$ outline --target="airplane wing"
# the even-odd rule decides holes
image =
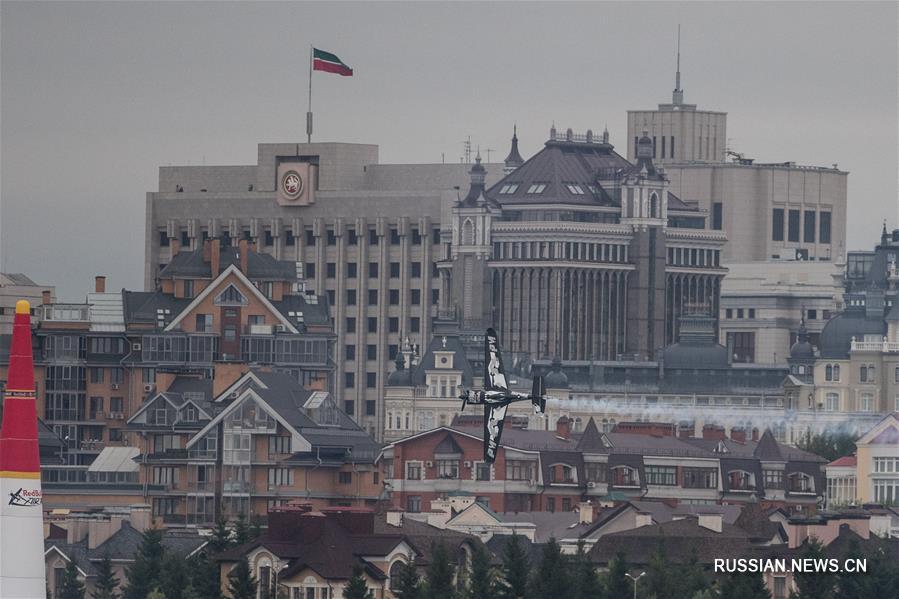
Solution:
[[[485,371],[484,382],[485,390],[501,390],[508,391],[508,385],[499,348],[497,335],[493,328],[488,328],[485,338]]]
[[[508,404],[494,404],[485,406],[484,423],[484,458],[486,462],[493,463],[496,459]]]

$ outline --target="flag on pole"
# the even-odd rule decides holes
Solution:
[[[334,73],[344,76],[353,76],[353,70],[344,63],[334,54],[315,48],[313,50],[313,70]]]

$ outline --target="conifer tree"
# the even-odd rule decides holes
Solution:
[[[528,555],[525,550],[521,537],[514,533],[503,549],[503,562],[502,575],[497,585],[497,593],[498,599],[524,599],[527,589],[528,578],[530,571],[530,564]]]
[[[353,575],[345,587],[343,594],[344,599],[375,599],[373,593],[368,589],[363,574],[362,568],[357,566],[353,571]]]
[[[394,593],[399,599],[422,599],[422,583],[418,573],[414,562],[408,563],[402,561],[398,567],[397,576]]]
[[[184,599],[184,594],[191,586],[190,573],[187,568],[187,563],[181,555],[169,552],[164,556],[162,570],[163,574],[160,583],[159,588],[165,595],[167,599]]]
[[[113,572],[111,561],[107,554],[98,565],[98,573],[96,582],[94,586],[94,590],[91,595],[92,599],[118,599],[119,596],[116,590],[119,585],[119,581]]]
[[[207,546],[213,555],[220,553],[226,550],[232,544],[231,533],[227,526],[227,520],[221,515],[216,521],[216,525],[212,532],[212,534]]]
[[[165,551],[162,542],[163,530],[152,528],[144,531],[142,542],[134,561],[126,570],[128,583],[124,590],[124,599],[145,599],[155,589],[161,585],[162,565]]]
[[[530,590],[527,595],[528,599],[558,599],[567,595],[569,586],[567,560],[561,552],[561,548],[554,538],[551,538],[544,548],[542,558],[535,571],[530,582]]]
[[[493,573],[491,572],[489,556],[486,550],[482,545],[478,544],[475,548],[472,554],[471,567],[468,579],[468,583],[465,595],[466,599],[494,599],[494,586]]]
[[[628,565],[624,554],[619,551],[609,564],[609,569],[605,577],[605,594],[610,599],[625,598],[631,589],[631,583],[626,575],[628,571]]]
[[[73,557],[67,564],[63,576],[63,581],[58,593],[57,599],[84,599],[85,595],[85,591],[84,584],[78,578],[78,570],[76,561]]]
[[[596,599],[602,596],[602,589],[600,584],[598,575],[594,566],[589,560],[585,548],[585,544],[583,540],[579,540],[577,547],[577,551],[572,560],[570,566],[571,587],[570,596],[573,599]]]
[[[211,559],[209,555],[204,552],[201,552],[190,559],[191,586],[196,594],[203,599],[221,599],[220,580],[220,569],[218,563]]]
[[[256,599],[257,585],[257,581],[250,570],[249,565],[246,559],[240,559],[229,574],[229,592],[232,599]]]
[[[726,576],[721,584],[720,597],[730,599],[771,599],[771,595],[766,586],[763,578],[760,573],[734,573]]]
[[[679,595],[675,580],[671,573],[664,544],[660,541],[650,559],[646,572],[646,579],[644,585],[647,594],[653,596],[657,599],[680,599],[683,595]]]
[[[794,572],[794,581],[799,591],[791,594],[791,598],[800,599],[831,599],[834,595],[834,590],[836,579],[834,573],[824,572]],[[804,545],[798,556],[801,559],[827,559],[825,547],[814,537],[810,537]]]
[[[679,566],[676,575],[671,575],[679,588],[678,593],[678,597],[692,597],[709,588],[709,584],[707,580],[702,566],[699,562],[698,554],[695,547],[692,547],[686,563]]]
[[[241,513],[239,514],[234,526],[234,531],[233,535],[234,541],[234,545],[239,546],[244,544],[250,541],[250,530],[245,516]]]
[[[432,558],[431,562],[428,566],[426,579],[424,596],[430,599],[453,599],[454,595],[453,574],[453,568],[449,561],[448,553],[442,541],[432,546]]]

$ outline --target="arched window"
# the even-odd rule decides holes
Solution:
[[[825,369],[825,380],[828,381],[833,381],[833,366],[829,364],[828,364]]]
[[[789,492],[798,493],[812,493],[815,491],[814,486],[814,479],[807,474],[799,472],[795,472],[788,475],[788,488]]]
[[[389,568],[389,586],[390,590],[395,592],[398,590],[398,586],[403,568],[405,566],[404,562],[400,560],[396,560]]]
[[[465,219],[467,220],[463,223],[462,232],[462,241],[461,241],[463,245],[472,245],[475,243],[474,238],[474,225],[470,219]]]
[[[840,366],[841,365],[837,364],[833,366],[833,381],[840,381]]]
[[[621,465],[610,468],[610,481],[613,486],[626,487],[638,487],[640,484],[639,477],[639,473],[635,468],[624,465]]]
[[[652,193],[650,200],[650,217],[654,218],[658,218],[660,216],[659,211],[659,199],[657,193]]]
[[[835,392],[828,392],[825,396],[825,411],[839,411],[840,407],[839,394]]]

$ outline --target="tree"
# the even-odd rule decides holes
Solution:
[[[161,584],[162,563],[164,556],[164,548],[162,544],[163,530],[152,528],[144,531],[142,542],[134,561],[126,570],[128,583],[124,590],[124,599],[146,599],[149,594]]]
[[[502,575],[497,585],[497,595],[499,599],[521,599],[525,597],[530,569],[529,557],[525,550],[520,536],[514,533],[503,549],[503,562]]]
[[[362,568],[356,565],[353,570],[353,574],[346,586],[343,593],[344,599],[374,599],[374,594],[368,588],[364,578]]]
[[[798,439],[796,445],[801,449],[820,456],[829,461],[833,461],[840,457],[851,455],[856,452],[855,436],[844,432],[826,432],[818,434],[812,434],[810,429],[807,429],[806,433]]]
[[[422,586],[421,581],[414,563],[401,562],[397,567],[396,581],[394,581],[394,594],[400,599],[422,599]]]
[[[624,553],[618,552],[609,564],[609,569],[605,577],[605,595],[611,599],[616,599],[626,597],[631,590],[631,584],[626,575],[628,571],[628,566]]]
[[[234,526],[234,543],[236,546],[240,546],[250,541],[251,539],[250,530],[245,516],[241,513],[239,514]]]
[[[650,559],[646,572],[645,590],[647,595],[653,596],[657,599],[679,599],[678,591],[675,579],[672,575],[668,562],[664,544],[660,541]]]
[[[84,599],[85,595],[85,590],[83,582],[78,579],[79,574],[76,560],[73,558],[68,562],[64,571],[62,584],[57,595],[57,599]]]
[[[210,539],[207,546],[213,555],[225,551],[231,544],[231,532],[227,526],[227,520],[221,515],[217,520]]]
[[[257,581],[250,570],[249,565],[246,559],[240,559],[232,570],[228,575],[229,583],[229,593],[233,599],[256,599]]]
[[[209,557],[205,552],[201,552],[190,559],[191,586],[196,594],[203,599],[221,599],[220,582],[220,569],[218,564]]]
[[[558,599],[567,595],[568,591],[568,566],[566,557],[561,553],[561,548],[554,538],[551,538],[544,548],[542,558],[530,582],[530,590],[527,595],[528,599]]]
[[[490,568],[489,557],[487,552],[483,546],[478,544],[473,551],[468,583],[465,595],[465,599],[494,599],[494,586],[493,575]]]
[[[676,579],[679,587],[678,596],[683,597],[692,597],[708,589],[709,585],[702,566],[699,562],[698,555],[695,547],[692,547],[687,562],[678,568],[676,575]]]
[[[167,599],[166,595],[157,587],[151,592],[147,595],[147,599]]]
[[[191,585],[190,574],[187,568],[187,563],[181,555],[174,553],[168,553],[164,556],[162,569],[163,573],[160,583],[159,588],[165,595],[167,599],[184,599],[184,595],[186,591],[191,590]]]
[[[424,596],[430,599],[453,599],[455,595],[453,581],[453,568],[449,561],[448,553],[442,541],[432,545],[432,558],[427,570]]]
[[[95,588],[91,595],[92,599],[117,599],[119,596],[116,590],[119,585],[119,581],[112,570],[112,563],[107,554],[98,565],[98,573]]]
[[[726,576],[721,584],[720,597],[730,599],[771,599],[771,595],[766,586],[763,577],[760,573],[734,573]]]
[[[577,547],[577,551],[570,565],[571,586],[570,597],[573,599],[595,599],[602,596],[602,590],[594,564],[590,562],[585,549],[585,544],[583,540],[579,540]]]
[[[791,594],[791,598],[800,599],[829,599],[833,598],[836,579],[834,573],[824,572],[794,572],[794,581],[799,591]],[[825,549],[821,542],[814,537],[810,537],[806,542],[798,555],[799,559],[810,559],[821,560],[827,558]]]

